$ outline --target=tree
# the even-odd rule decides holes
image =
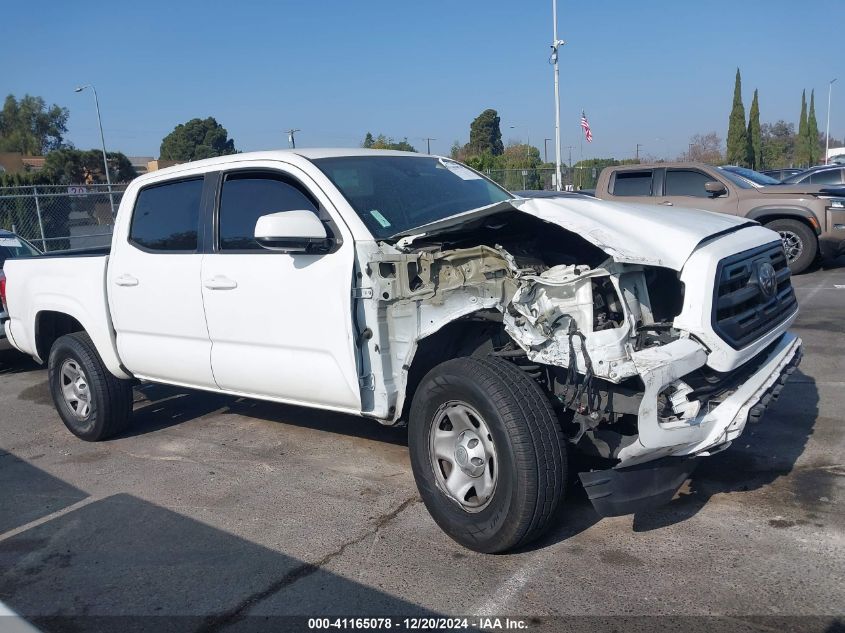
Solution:
[[[807,122],[806,139],[808,165],[815,165],[819,163],[821,158],[821,150],[819,140],[820,136],[815,112],[814,95],[814,90],[812,90],[811,95],[809,111]]]
[[[160,148],[160,158],[164,160],[189,161],[237,153],[232,139],[228,138],[228,131],[212,117],[204,119],[194,118],[183,124],[177,125],[172,132],[163,139]]]
[[[60,149],[47,154],[44,166],[40,173],[52,184],[90,184],[106,182],[101,150],[94,149],[90,150]],[[114,183],[128,182],[137,175],[128,158],[120,152],[107,152],[110,179]]]
[[[752,169],[758,170],[763,169],[761,135],[761,130],[759,114],[758,89],[755,89],[749,115],[747,135],[748,149],[748,155],[747,160]]]
[[[762,161],[767,168],[778,168],[791,166],[794,162],[796,139],[794,124],[780,120],[773,124],[766,123],[761,126],[761,139]]]
[[[67,109],[54,104],[48,108],[43,98],[26,94],[19,101],[11,94],[6,97],[0,116],[0,151],[11,152],[19,152],[24,155],[37,156],[43,155],[52,150],[60,148],[64,146],[63,135],[68,131],[66,126],[69,113]]]
[[[372,133],[367,132],[361,147],[373,149],[392,150],[413,152],[417,151],[408,141],[406,136],[402,141],[395,141],[392,137],[388,137],[383,134],[373,137]]]
[[[809,150],[807,142],[807,127],[808,125],[805,89],[802,93],[801,111],[799,120],[798,137],[796,141],[795,156],[795,162],[800,166],[808,166],[810,158],[809,155]]]
[[[724,162],[724,158],[721,151],[722,145],[722,140],[715,131],[705,134],[696,134],[691,137],[689,143],[689,150],[686,159],[695,162],[701,162],[711,164],[719,164]]]
[[[737,69],[735,79],[735,84],[732,109],[730,114],[727,141],[727,159],[728,163],[743,166],[747,166],[747,156],[748,148],[747,135],[744,106],[742,101],[741,92],[741,79],[739,67]]]
[[[473,154],[480,154],[487,152],[495,156],[503,154],[504,149],[500,125],[500,118],[496,110],[492,109],[486,109],[477,117],[472,122],[470,126],[470,134],[469,145]]]

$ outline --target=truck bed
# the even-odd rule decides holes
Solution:
[[[101,356],[108,366],[120,373],[120,365],[115,349],[106,289],[106,276],[109,256],[108,248],[70,252],[62,252],[35,257],[7,260],[4,269],[7,279],[7,296],[9,319],[5,326],[11,343],[20,350],[33,356],[43,363],[50,351],[37,343],[39,316],[51,311],[64,313],[77,320],[90,335]]]

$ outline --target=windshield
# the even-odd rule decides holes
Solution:
[[[809,176],[804,170],[786,178],[783,181],[784,184],[797,184],[809,178]]]
[[[474,209],[487,206],[514,198],[509,193],[491,181],[455,161],[428,157],[400,156],[353,156],[312,160],[340,191],[377,240],[408,233],[412,229]]]
[[[35,256],[40,254],[39,251],[24,240],[13,234],[4,234],[0,233],[0,267],[1,269],[6,259],[10,258]]]
[[[722,171],[738,175],[755,184],[760,186],[781,185],[781,181],[751,169],[737,166],[730,166],[726,167],[719,167]]]

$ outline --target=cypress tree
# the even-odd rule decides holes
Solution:
[[[730,114],[727,141],[727,163],[746,167],[747,163],[748,146],[744,107],[741,96],[741,78],[739,68],[737,68],[735,80],[735,84],[732,109]]]
[[[749,115],[747,135],[748,147],[748,162],[752,169],[758,170],[762,169],[762,145],[759,107],[758,96],[758,90],[755,89]]]
[[[807,125],[806,135],[807,153],[809,165],[814,165],[819,163],[821,157],[821,153],[819,141],[819,131],[815,112],[814,97],[814,90],[812,90]]]
[[[799,122],[798,135],[795,146],[795,160],[798,166],[806,166],[809,162],[808,149],[806,140],[807,138],[807,108],[805,90],[802,93],[801,112]]]

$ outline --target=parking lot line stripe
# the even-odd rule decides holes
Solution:
[[[0,535],[0,542],[9,539],[30,529],[38,526],[77,510],[103,498],[102,496],[89,496],[82,500],[50,514],[8,531]]]

